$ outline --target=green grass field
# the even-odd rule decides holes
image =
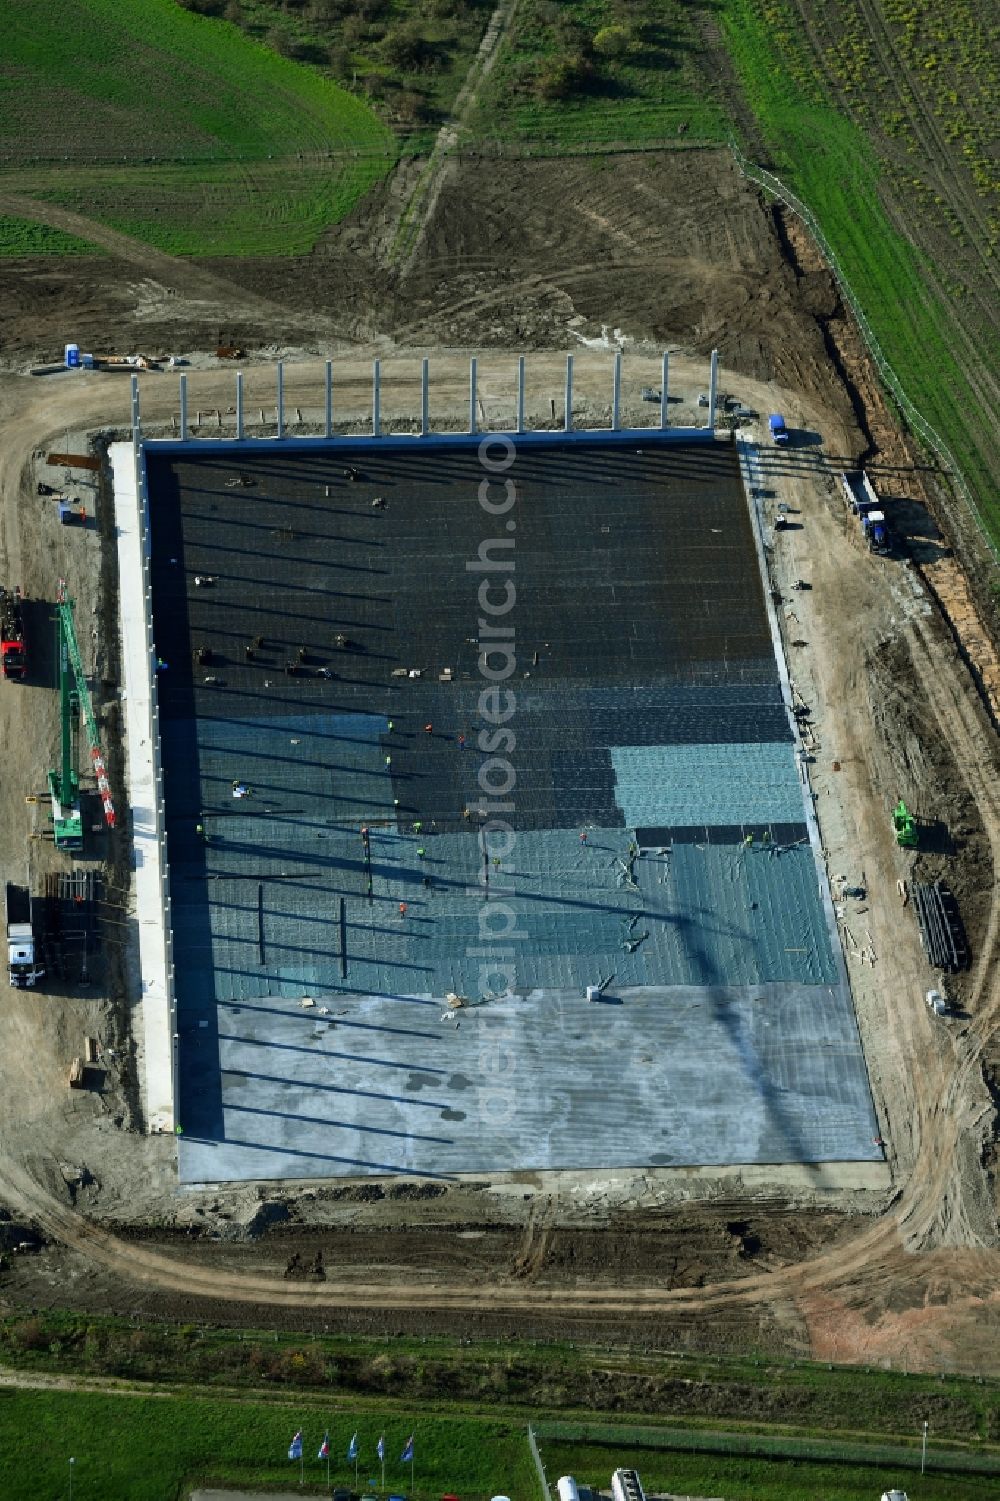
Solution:
[[[77,0],[68,25],[65,7],[37,0],[21,0],[7,11],[0,62],[0,188],[51,198],[175,253],[211,255],[298,253],[309,250],[325,227],[340,220],[391,166],[397,153],[394,135],[365,102],[311,70],[273,52],[224,21],[192,14],[169,0]],[[39,249],[63,248],[46,237]]]
[[[385,173],[390,158],[361,156],[326,162],[286,160],[188,165],[82,166],[69,171],[50,167],[8,173],[3,181],[11,190],[73,210],[172,254],[214,256],[306,255],[327,226],[339,222]],[[60,245],[42,243],[39,249],[60,249]],[[0,245],[5,233],[0,222]]]
[[[282,1394],[267,1402],[162,1395],[146,1397],[4,1390],[0,1395],[0,1496],[45,1501],[60,1501],[68,1494],[68,1458],[74,1456],[74,1501],[176,1501],[196,1484],[298,1489],[300,1466],[286,1457],[295,1430],[303,1429],[306,1493],[321,1494],[327,1466],[316,1457],[325,1430],[331,1437],[331,1482],[354,1487],[355,1469],[345,1458],[352,1433],[359,1433],[360,1489],[381,1476],[375,1449],[380,1432],[386,1433],[386,1486],[411,1496],[411,1467],[399,1460],[409,1434],[415,1435],[415,1494],[429,1497],[452,1491],[465,1498],[489,1497],[500,1489],[521,1501],[536,1494],[523,1425],[465,1417],[361,1413],[339,1405]]]
[[[649,10],[655,18],[647,41],[626,45],[621,55],[602,55],[593,45],[610,23],[620,19],[621,8],[600,0],[570,0],[556,8],[544,0],[521,0],[510,41],[482,95],[476,129],[488,137],[570,149],[612,143],[640,145],[675,139],[725,141],[728,126],[725,109],[715,96],[699,63],[693,9],[682,0],[666,0]],[[578,45],[590,54],[593,72],[590,83],[556,100],[539,96],[536,75]]]
[[[386,1440],[385,1490],[428,1501],[448,1492],[479,1501],[500,1492],[519,1501],[540,1501],[538,1481],[530,1461],[523,1416],[483,1416],[460,1401],[443,1404],[355,1401],[340,1394],[299,1396],[288,1385],[268,1398],[181,1394],[160,1388],[149,1394],[0,1390],[0,1495],[58,1501],[68,1493],[69,1456],[74,1458],[74,1496],[84,1501],[127,1496],[130,1501],[177,1501],[196,1485],[298,1490],[301,1466],[286,1457],[294,1432],[302,1429],[304,1494],[323,1494],[327,1465],[316,1457],[325,1432],[331,1435],[330,1483],[355,1488],[355,1466],[346,1456],[352,1434],[359,1434],[358,1489],[375,1493],[382,1484],[375,1443],[383,1432]],[[947,1473],[936,1472],[933,1446],[927,1475],[920,1477],[918,1451],[911,1449],[908,1464],[859,1450],[844,1462],[723,1452],[728,1441],[707,1428],[682,1434],[664,1429],[608,1430],[598,1441],[589,1428],[585,1437],[554,1436],[539,1423],[539,1445],[550,1483],[565,1472],[587,1485],[607,1487],[616,1466],[638,1467],[648,1490],[756,1501],[858,1501],[900,1484],[921,1501],[986,1501],[997,1494],[997,1474],[963,1473],[961,1454],[940,1454],[952,1466]],[[415,1444],[414,1473],[400,1458],[410,1433]]]
[[[6,215],[0,214],[0,256],[25,257],[47,254],[70,256],[99,253],[97,247],[84,240],[43,224]]]
[[[878,1501],[879,1496],[897,1484],[914,1501],[993,1501],[997,1494],[997,1476],[936,1475],[931,1471],[923,1476],[881,1465],[816,1463],[802,1460],[766,1459],[649,1449],[628,1445],[561,1444],[540,1436],[538,1443],[549,1480],[568,1472],[581,1484],[608,1488],[613,1470],[620,1466],[638,1468],[645,1491],[699,1496],[726,1497],[728,1501]]]
[[[183,10],[172,0],[74,0],[71,25],[66,7],[43,0],[22,0],[6,9],[0,68],[0,135],[6,160],[72,157],[82,160],[111,156],[130,160],[255,157],[347,147],[384,149],[389,133],[361,100],[244,35],[237,27]]]
[[[954,356],[953,314],[928,286],[929,261],[892,226],[883,201],[884,171],[865,132],[831,105],[796,34],[795,20],[783,0],[726,0],[722,14],[726,40],[750,104],[773,151],[776,171],[816,216],[908,397],[957,455],[989,532],[1000,544],[1000,507],[991,480],[992,423],[981,396]]]

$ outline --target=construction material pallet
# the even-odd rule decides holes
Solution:
[[[937,881],[932,884],[917,884],[914,888],[914,904],[920,928],[922,943],[930,961],[934,966],[949,972],[956,972],[967,967],[969,956],[963,927],[954,896],[945,883]]]
[[[75,982],[86,982],[88,978],[88,961],[98,950],[97,908],[100,892],[100,876],[93,870],[75,869],[69,871],[46,874],[44,888],[44,926],[40,935],[41,947],[48,972],[55,978]]]

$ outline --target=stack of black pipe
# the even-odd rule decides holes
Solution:
[[[914,904],[920,928],[923,945],[932,965],[947,972],[955,972],[965,968],[968,962],[967,944],[956,901],[950,889],[941,880],[930,884],[917,884],[914,888]]]

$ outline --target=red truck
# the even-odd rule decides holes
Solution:
[[[21,605],[21,594],[19,588],[10,593],[0,585],[0,668],[5,679],[20,681],[24,679],[26,668],[26,655]]]

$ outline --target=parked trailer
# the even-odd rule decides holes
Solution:
[[[841,481],[847,504],[853,514],[863,517],[871,511],[879,509],[881,505],[867,476],[863,471],[849,471],[841,473]]]

